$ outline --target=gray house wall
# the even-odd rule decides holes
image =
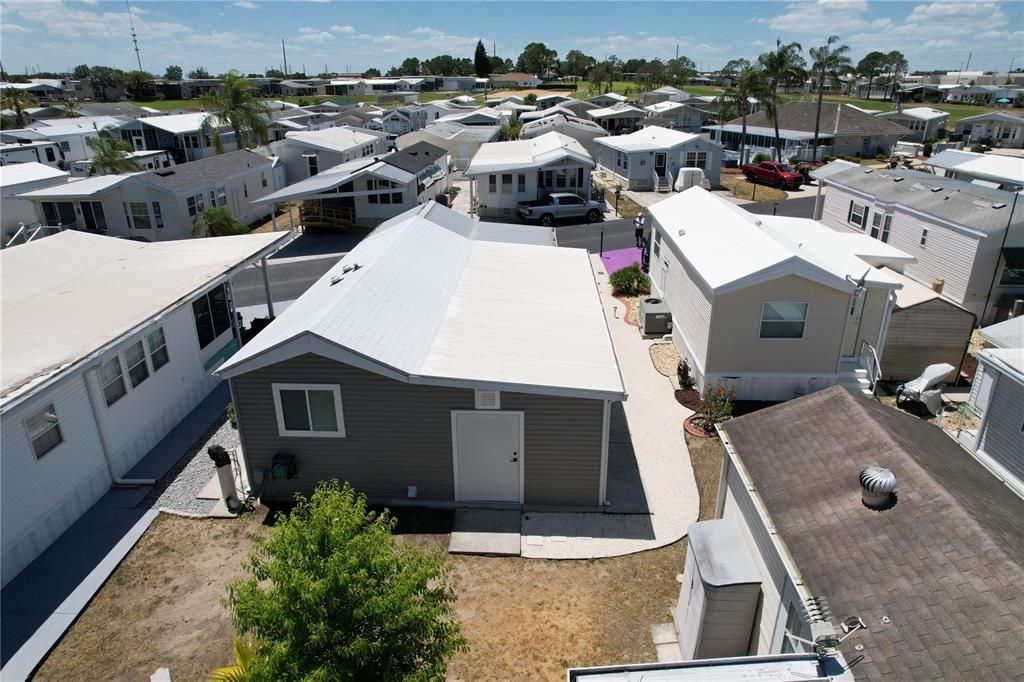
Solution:
[[[1012,377],[996,371],[997,380],[984,417],[984,426],[979,438],[979,450],[991,458],[1018,480],[1020,486],[1024,486],[1024,385],[1014,381]],[[986,371],[993,371],[987,366]]]
[[[880,362],[884,378],[892,380],[908,380],[919,376],[924,368],[932,364],[947,363],[959,368],[974,327],[975,319],[971,313],[943,299],[935,299],[904,309],[893,309]]]
[[[474,390],[407,384],[309,353],[230,379],[245,458],[251,477],[253,468],[269,468],[274,453],[287,452],[296,456],[297,477],[289,480],[268,480],[263,496],[269,499],[289,499],[297,492],[310,493],[319,481],[337,478],[376,498],[406,498],[407,486],[416,485],[419,500],[454,502],[454,482],[451,410],[474,410]],[[524,411],[524,498],[525,504],[595,506],[599,497],[603,401],[502,392],[501,409]],[[346,438],[285,437],[279,436],[271,383],[313,383],[340,384]]]

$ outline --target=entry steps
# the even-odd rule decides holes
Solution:
[[[849,390],[869,396],[873,395],[871,384],[868,375],[867,370],[854,363],[844,363],[840,365],[838,384]]]

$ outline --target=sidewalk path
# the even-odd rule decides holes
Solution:
[[[623,449],[633,447],[649,513],[637,513],[630,511],[644,506],[642,500],[616,499],[615,473],[610,465],[608,495],[611,506],[608,512],[577,513],[531,512],[523,514],[521,556],[529,558],[566,559],[597,558],[624,555],[668,545],[684,537],[689,525],[698,519],[699,496],[683,434],[682,421],[692,413],[675,401],[670,380],[656,371],[649,356],[650,340],[643,339],[636,328],[613,316],[613,306],[622,310],[622,304],[612,296],[603,265],[597,255],[591,255],[592,262],[629,398],[623,403],[625,423],[613,423],[609,459],[623,458]],[[628,513],[615,513],[620,507]]]

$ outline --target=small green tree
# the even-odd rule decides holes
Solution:
[[[250,577],[230,583],[226,602],[238,632],[255,637],[260,680],[443,680],[450,656],[468,647],[454,614],[456,592],[446,557],[441,549],[426,550],[396,542],[392,533],[396,520],[387,512],[378,514],[367,509],[365,496],[333,481],[319,485],[309,500],[298,494],[296,508],[275,526],[268,537],[259,540],[244,565]]]
[[[725,422],[731,418],[735,399],[735,390],[724,382],[720,382],[716,387],[706,386],[696,422],[708,433],[713,433],[715,424]]]
[[[133,150],[132,145],[128,142],[114,138],[107,129],[99,131],[95,138],[87,138],[86,142],[94,154],[90,161],[89,175],[122,174],[140,170],[140,165],[129,155]]]
[[[26,109],[39,105],[34,97],[25,90],[10,87],[3,90],[1,103],[3,107],[13,112],[15,124],[18,128],[24,128],[28,123],[28,117]]]
[[[767,153],[763,152],[758,152],[760,153],[755,154],[752,160],[754,163],[758,163],[771,160],[771,156]]]
[[[212,237],[227,236],[247,233],[248,229],[234,218],[226,208],[220,207],[213,207],[199,213],[194,220],[192,233],[194,237]]]
[[[501,126],[499,133],[499,141],[510,141],[518,139],[520,133],[522,128],[522,123],[519,121],[511,121]]]
[[[528,93],[523,99],[523,104],[531,106],[535,106],[537,102],[537,96],[533,93]]]
[[[650,283],[648,278],[642,271],[639,264],[635,263],[614,272],[610,275],[609,279],[614,295],[635,296],[646,295],[650,293]]]

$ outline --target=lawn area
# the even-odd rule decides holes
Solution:
[[[757,183],[750,183],[744,176],[737,173],[723,173],[720,177],[720,185],[729,191],[731,195],[737,198],[762,202],[782,201],[788,198],[786,192],[773,187]]]
[[[999,111],[1004,109],[987,107],[979,105],[952,103],[930,103],[904,102],[904,109],[921,106],[935,108],[949,113],[949,126],[951,130],[954,123],[960,119],[992,111]],[[830,102],[841,102],[851,104],[858,107],[883,111],[890,111],[895,109],[895,102],[874,99],[870,100],[831,95],[825,95],[822,100]],[[781,98],[787,101],[816,101],[816,96],[809,94],[782,95]]]
[[[185,100],[153,100],[131,101],[127,103],[141,107],[147,107],[164,111],[172,111],[178,109],[199,109],[204,106],[199,98]],[[266,98],[266,101],[285,101],[297,104],[315,104],[333,99],[333,97],[325,96],[309,96],[305,97],[294,97]],[[359,101],[373,101],[377,98],[371,95],[366,97],[355,97]]]
[[[624,557],[584,561],[557,561],[471,556],[451,556],[459,597],[456,611],[471,649],[454,657],[447,678],[454,680],[563,680],[566,667],[656,660],[649,627],[669,620],[680,589],[675,577],[684,569],[686,539],[666,547]],[[232,625],[220,601],[229,580],[242,574],[240,563],[255,536],[267,532],[265,507],[234,520],[200,520],[161,515],[136,545],[39,669],[34,680],[91,681],[101,679],[146,679],[158,667],[168,667],[174,680],[204,680],[211,669],[231,663]],[[701,518],[712,518],[718,485],[721,451],[719,439],[687,439],[701,500]],[[399,539],[422,546],[447,545],[451,511],[415,510],[399,515]]]

